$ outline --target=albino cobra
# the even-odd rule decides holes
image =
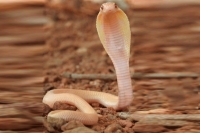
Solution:
[[[114,65],[116,72],[118,84],[118,97],[107,93],[91,91],[70,89],[57,89],[47,92],[43,99],[43,103],[47,104],[52,108],[54,103],[57,101],[65,102],[65,103],[73,105],[77,107],[79,111],[59,110],[51,111],[47,117],[47,121],[51,121],[49,120],[53,118],[64,119],[67,121],[74,120],[82,121],[81,122],[86,125],[95,125],[98,121],[98,116],[95,110],[87,103],[98,102],[107,107],[111,107],[117,110],[122,109],[130,105],[132,101],[133,96],[132,91],[132,87],[129,68],[130,43],[131,38],[130,27],[128,19],[126,15],[122,10],[118,8],[116,4],[111,2],[104,3],[100,8],[100,11],[97,17],[96,24],[98,34],[103,45],[106,51],[110,57]]]

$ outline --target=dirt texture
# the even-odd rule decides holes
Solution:
[[[1,1],[0,4],[0,47],[0,132],[5,133],[17,133],[15,132],[26,133],[41,132],[44,130],[43,125],[43,119],[42,115],[45,106],[41,102],[44,92],[43,93],[44,71],[44,67],[46,60],[44,55],[48,53],[48,50],[45,46],[45,42],[47,33],[44,27],[49,22],[48,18],[44,16],[45,5],[44,1],[31,0],[29,1],[17,0],[15,1]]]
[[[37,133],[41,132],[66,133],[200,133],[200,80],[199,76],[200,72],[200,40],[199,36],[200,30],[199,14],[200,4],[199,0],[188,1],[186,0],[177,0],[176,2],[164,0],[134,0],[127,0],[128,4],[123,3],[122,0],[118,0],[118,5],[124,9],[130,21],[132,37],[130,61],[130,69],[132,77],[132,81],[134,98],[132,104],[124,110],[116,111],[111,108],[106,108],[96,103],[91,104],[96,111],[100,115],[98,123],[92,126],[86,126],[78,121],[72,121],[68,122],[60,120],[53,124],[46,122],[46,115],[52,110],[46,105],[41,102],[44,95],[48,90],[60,88],[89,90],[105,92],[116,95],[118,94],[118,88],[115,76],[115,70],[111,61],[100,42],[95,25],[97,16],[101,3],[96,3],[85,0],[34,0],[26,1],[21,0],[10,3],[0,3],[0,16],[1,20],[0,25],[0,41],[1,45],[0,52],[0,119],[0,133]],[[62,109],[76,110],[76,107],[58,102],[54,106],[53,110]]]
[[[136,7],[125,10],[130,21],[132,35],[130,65],[130,69],[131,73],[152,73],[157,74],[158,78],[138,78],[132,79],[134,99],[131,106],[121,112],[117,112],[112,109],[103,107],[98,104],[91,104],[100,116],[98,124],[88,127],[97,132],[112,133],[185,133],[200,132],[200,113],[199,109],[200,98],[199,94],[200,86],[200,78],[191,78],[191,73],[199,74],[200,61],[199,48],[200,50],[199,27],[200,25],[198,21],[200,15],[196,13],[199,9],[200,5],[186,4],[188,5],[166,5],[166,7],[156,6]],[[101,80],[97,77],[89,80],[87,78],[74,78],[70,76],[67,78],[63,76],[63,73],[72,74],[80,74],[84,77],[84,74],[114,74],[115,72],[112,62],[106,53],[98,37],[95,25],[96,17],[100,4],[90,3],[92,2],[63,1],[55,5],[53,1],[48,3],[48,7],[47,12],[48,16],[52,18],[52,24],[50,30],[50,34],[47,40],[47,44],[49,48],[47,68],[47,76],[45,84],[45,91],[58,88],[91,90],[96,91],[100,91],[117,95],[117,83],[114,78]],[[177,74],[184,73],[188,73],[187,77],[181,78],[173,77],[166,79],[160,78],[158,73],[169,74],[173,73]],[[53,126],[56,128],[52,131],[78,132],[80,126],[76,126],[72,129],[66,128],[61,128],[62,123]],[[56,109],[63,108],[62,103],[58,103]],[[63,109],[75,109],[68,106]],[[82,132],[89,132],[86,127]],[[72,10],[75,6],[77,10]]]

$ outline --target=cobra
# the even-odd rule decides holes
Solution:
[[[100,10],[96,20],[96,25],[98,34],[101,42],[107,53],[111,59],[114,65],[116,73],[118,86],[118,96],[102,92],[90,91],[85,90],[67,89],[59,89],[51,90],[47,92],[43,99],[43,103],[47,104],[52,108],[55,102],[58,101],[73,105],[77,107],[79,111],[61,110],[55,110],[50,112],[47,117],[48,122],[51,118],[64,119],[67,121],[74,120],[82,121],[81,122],[86,125],[95,125],[98,121],[98,115],[95,110],[91,107],[89,103],[96,102],[101,104],[106,107],[111,107],[117,110],[123,109],[131,104],[133,97],[133,89],[131,81],[129,67],[130,45],[131,38],[130,25],[127,16],[115,3],[110,2],[102,4]]]

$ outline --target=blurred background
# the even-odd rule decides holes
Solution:
[[[68,88],[83,89],[87,89],[117,94],[117,82],[111,80],[107,81],[96,79],[90,80],[86,79],[80,80],[63,77],[63,73],[72,74],[114,74],[114,68],[110,59],[104,50],[98,37],[95,25],[98,12],[101,4],[108,1],[114,1],[125,11],[130,21],[132,37],[131,47],[130,68],[132,74],[136,73],[145,74],[155,74],[155,76],[148,78],[142,77],[133,78],[134,92],[135,97],[133,103],[129,109],[129,112],[141,111],[162,108],[173,110],[171,113],[186,114],[199,114],[200,100],[199,92],[200,88],[200,82],[199,78],[200,68],[200,0],[94,0],[6,0],[8,1],[0,0],[0,132],[4,133],[25,132],[33,133],[47,131],[43,124],[43,115],[48,112],[48,108],[41,103],[46,90],[63,87]],[[175,129],[166,128],[165,126],[156,132],[179,133],[189,133],[189,131],[200,131],[197,125],[187,128],[183,125]],[[136,125],[132,127],[132,131],[144,133],[143,127]],[[99,129],[102,133],[104,129]],[[149,129],[148,133],[153,130]]]

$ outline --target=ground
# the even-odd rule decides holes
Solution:
[[[199,42],[200,40],[197,35],[199,31],[197,28],[197,18],[200,16],[194,13],[200,7],[192,6],[187,6],[159,8],[152,8],[154,7],[129,9],[126,13],[130,21],[132,35],[130,65],[130,69],[131,73],[162,73],[166,74],[175,73],[185,73],[189,75],[184,78],[172,78],[166,79],[158,78],[146,79],[144,78],[132,80],[134,99],[130,107],[124,110],[127,114],[135,114],[135,112],[146,113],[140,111],[149,111],[155,109],[163,109],[160,114],[199,114],[199,103],[200,99],[199,94],[199,78],[191,78],[191,73],[199,74],[200,70]],[[113,74],[115,71],[112,63],[99,40],[95,26],[96,16],[98,10],[94,10],[94,14],[90,15],[78,13],[71,11],[64,11],[61,7],[56,9],[49,8],[47,13],[52,17],[54,22],[50,30],[50,35],[47,41],[50,50],[49,54],[48,67],[46,82],[47,89],[51,88],[64,88],[89,90],[106,92],[117,95],[117,82],[110,80],[102,80],[96,79],[92,80],[82,79],[71,79],[63,77],[62,74],[65,72],[72,74],[76,73],[81,74]],[[98,124],[88,127],[99,132],[107,132],[148,133],[163,132],[167,133],[200,132],[199,124],[199,120],[194,122],[182,120],[178,121],[174,120],[173,122],[159,120],[156,123],[154,119],[139,121],[131,120],[131,115],[125,120],[119,116],[119,113],[111,109],[107,109],[97,104],[93,104],[94,108],[99,114],[103,115],[99,120]],[[150,113],[159,114],[158,110]],[[179,122],[179,125],[174,123]]]
[[[102,115],[99,119],[98,123],[92,126],[85,126],[81,123],[77,121],[70,121],[68,124],[61,126],[65,122],[61,121],[56,124],[54,130],[51,124],[45,122],[46,116],[51,109],[41,102],[46,91],[51,89],[62,88],[79,89],[100,91],[117,95],[118,88],[116,80],[110,79],[104,79],[66,78],[66,74],[100,74],[114,74],[115,70],[111,61],[100,42],[95,26],[96,18],[100,5],[89,2],[85,0],[67,0],[33,1],[35,0],[18,3],[1,4],[0,15],[1,20],[0,41],[1,45],[0,54],[1,69],[0,98],[0,130],[3,132],[15,133],[16,132],[23,133],[50,132],[77,132],[122,133],[200,133],[200,91],[200,80],[199,76],[200,70],[200,55],[199,22],[200,14],[198,13],[199,7],[199,0],[182,3],[175,3],[171,2],[159,3],[153,0],[149,4],[147,0],[139,0],[132,5],[125,11],[130,21],[131,32],[132,34],[130,62],[130,70],[133,75],[132,82],[134,99],[130,106],[123,110],[117,111],[110,108],[106,108],[96,103],[91,104],[98,113]],[[76,108],[72,106],[60,103],[56,103],[53,109],[68,109],[75,110]]]

